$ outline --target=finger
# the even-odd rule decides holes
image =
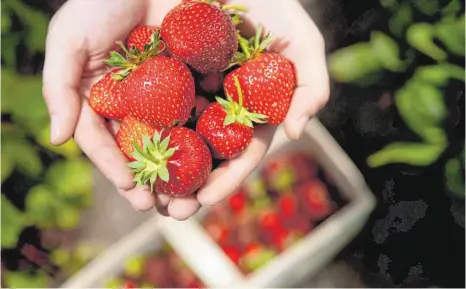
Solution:
[[[171,197],[165,194],[155,193],[156,197],[156,207],[159,213],[164,216],[169,216],[168,209],[168,204],[170,203]]]
[[[132,180],[133,177],[126,165],[127,160],[119,150],[113,137],[107,129],[104,119],[97,115],[89,106],[86,100],[83,99],[81,112],[74,137],[76,141],[84,152],[104,175],[119,189],[124,190],[128,190],[134,187]]]
[[[138,186],[134,188],[129,190],[124,190],[118,189],[119,193],[128,200],[134,209],[141,212],[150,210],[154,207],[156,202],[155,200],[155,196],[150,192],[150,188],[147,186]]]
[[[63,143],[71,137],[75,129],[79,115],[80,105],[80,99],[78,93],[79,80],[82,74],[82,69],[86,60],[86,49],[85,42],[80,40],[79,37],[73,38],[62,29],[59,24],[59,19],[56,19],[48,32],[46,43],[46,48],[45,61],[43,75],[43,96],[47,105],[51,120],[51,142],[58,145]]]
[[[168,206],[168,212],[171,217],[177,220],[182,221],[186,220],[193,215],[199,210],[201,206],[197,199],[197,195],[192,195],[182,198],[172,198]]]
[[[119,121],[111,120],[107,122],[107,128],[113,137],[115,138],[120,126],[120,122]]]
[[[290,139],[299,139],[302,134],[309,119],[317,114],[328,101],[330,93],[329,82],[329,78],[327,70],[323,45],[310,54],[306,51],[306,55],[298,58],[304,60],[295,61],[296,74],[297,74],[298,87],[295,91],[291,104],[284,123],[286,133]]]
[[[266,153],[269,146],[272,140],[276,127],[268,126],[264,126],[256,129],[254,139],[243,154],[236,158],[225,162],[210,174],[205,185],[200,189],[197,195],[197,199],[201,205],[211,206],[224,199],[237,190],[237,189],[248,176],[258,165]]]

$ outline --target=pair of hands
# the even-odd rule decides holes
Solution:
[[[225,162],[210,174],[206,184],[195,195],[185,198],[173,198],[160,194],[151,194],[147,186],[134,187],[133,177],[126,165],[126,160],[117,147],[114,137],[118,127],[117,121],[108,123],[89,107],[87,100],[91,86],[104,74],[108,71],[103,63],[110,51],[118,48],[115,42],[119,40],[123,41],[133,28],[140,24],[159,26],[167,12],[180,2],[179,0],[69,0],[56,14],[50,22],[46,45],[46,56],[43,77],[43,93],[51,118],[51,142],[57,145],[62,144],[72,137],[100,171],[115,185],[119,193],[129,201],[135,210],[142,211],[149,210],[155,206],[161,214],[180,220],[186,219],[198,211],[201,205],[210,206],[224,199],[236,190],[261,161],[267,150],[275,132],[275,127],[265,126],[256,129],[254,140],[245,152],[238,158]],[[289,139],[299,139],[309,118],[315,115],[327,102],[329,95],[329,83],[326,65],[324,42],[321,34],[297,0],[229,0],[228,4],[242,5],[248,8],[247,19],[254,26],[264,25],[265,30],[273,32],[274,37],[287,45],[272,44],[272,50],[277,50],[294,62],[297,71],[298,85],[284,126]]]

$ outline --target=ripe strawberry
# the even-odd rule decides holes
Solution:
[[[245,193],[241,188],[240,190],[234,193],[228,200],[229,206],[232,211],[236,214],[240,214],[244,210],[246,206],[246,202],[247,202]]]
[[[278,213],[275,212],[270,210],[261,213],[260,216],[259,220],[259,224],[261,228],[267,231],[274,231],[280,229],[281,227],[280,219]]]
[[[251,143],[253,136],[253,122],[260,123],[265,123],[266,116],[258,114],[253,114],[247,111],[242,105],[242,101],[241,88],[238,87],[239,95],[239,103],[234,102],[228,94],[227,96],[228,100],[217,97],[217,103],[213,103],[203,112],[198,121],[196,130],[205,140],[213,152],[213,156],[219,159],[230,159],[239,155]],[[237,78],[236,80],[237,85],[239,85]]]
[[[137,160],[128,164],[132,168],[135,175],[134,181],[139,185],[143,185],[147,183],[159,193],[163,193],[175,197],[182,197],[192,194],[204,184],[212,168],[212,157],[208,148],[199,135],[195,132],[187,128],[178,126],[162,131],[160,135],[157,131],[151,138],[145,134],[143,137],[143,148],[137,145],[134,152],[130,155]]]
[[[158,128],[145,124],[141,122],[130,116],[127,116],[121,121],[119,129],[116,136],[116,141],[120,149],[127,158],[131,161],[133,161],[136,159],[130,155],[134,152],[134,142],[140,147],[144,146],[143,145],[143,135],[153,136],[155,132],[159,130]]]
[[[141,121],[148,124],[163,128],[167,128],[176,125],[183,125],[188,121],[192,109],[195,105],[195,94],[194,79],[188,67],[181,62],[174,59],[159,55],[160,51],[160,45],[159,32],[155,32],[152,36],[150,47],[143,52],[129,51],[120,43],[128,58],[126,59],[116,52],[111,52],[111,58],[106,63],[123,69],[114,75],[114,78],[121,80],[121,90],[123,103],[128,114]]]
[[[260,43],[262,29],[259,29],[255,38],[249,41],[240,37],[240,43],[243,53],[237,53],[233,64],[238,64],[241,66],[228,74],[225,79],[224,84],[224,89],[229,92],[234,101],[238,101],[239,95],[235,83],[235,77],[238,77],[243,91],[244,101],[245,107],[252,112],[267,115],[269,124],[279,124],[283,122],[287,114],[297,83],[294,65],[292,62],[280,54],[268,52],[264,52],[265,48],[272,40],[270,36]]]
[[[91,87],[89,100],[89,104],[94,111],[98,114],[106,118],[118,120],[122,119],[126,114],[121,100],[120,89],[120,82],[116,80],[112,77],[112,73],[117,73],[120,69],[118,68],[108,73],[101,79]]]
[[[137,288],[137,284],[136,286],[135,282],[131,281],[125,281],[127,282],[123,283],[122,288],[130,289],[131,288]]]
[[[127,47],[132,50],[135,46],[139,51],[144,51],[147,44],[149,46],[151,42],[151,36],[161,28],[157,27],[144,25],[139,25],[141,26],[138,26],[132,31],[128,37],[127,42]]]
[[[161,35],[166,44],[171,55],[189,65],[194,69],[204,74],[221,70],[228,66],[238,48],[238,40],[235,26],[230,15],[219,7],[209,3],[211,1],[188,1],[180,4],[170,11],[165,17],[161,26]]]
[[[283,229],[281,230],[276,231],[273,237],[273,241],[274,247],[276,247],[279,252],[283,251],[295,243],[300,239],[302,238],[302,234],[290,231],[290,230]]]
[[[237,265],[238,265],[241,257],[241,252],[239,248],[237,246],[225,245],[226,246],[222,246],[222,249],[226,255],[230,258],[231,261]]]
[[[306,214],[314,220],[318,220],[323,218],[329,215],[333,211],[334,207],[330,199],[329,193],[325,184],[318,179],[314,179],[303,184],[297,189],[297,194],[301,202],[302,207]]]

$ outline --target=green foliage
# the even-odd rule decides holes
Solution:
[[[1,135],[1,177],[2,187],[1,218],[1,238],[2,248],[17,248],[18,237],[26,226],[35,226],[42,230],[50,228],[65,230],[73,229],[78,225],[82,210],[92,203],[92,168],[88,160],[81,157],[82,153],[74,141],[70,140],[61,146],[53,146],[50,141],[49,115],[42,94],[42,76],[33,73],[38,67],[37,56],[43,56],[48,23],[50,16],[28,5],[20,0],[3,0],[1,14],[2,43],[1,56],[2,60],[1,89],[2,98],[1,105],[2,120]],[[48,275],[43,271],[38,269],[33,272],[9,271],[3,270],[2,275],[2,284],[14,288],[47,288]],[[21,211],[5,197],[16,194],[13,190],[19,187],[28,190],[25,199],[25,212]],[[31,188],[20,182],[36,184]]]
[[[395,104],[407,127],[420,137],[420,142],[403,142],[393,143],[388,145],[368,158],[368,164],[373,167],[377,167],[392,163],[404,163],[416,166],[426,166],[436,162],[448,146],[448,137],[442,125],[449,113],[445,103],[443,89],[449,85],[452,80],[465,82],[465,69],[449,62],[452,57],[464,57],[465,47],[465,14],[458,15],[461,11],[461,4],[456,0],[451,0],[447,6],[440,7],[437,0],[380,0],[381,5],[391,11],[392,15],[389,21],[389,29],[395,38],[378,31],[373,31],[369,42],[361,42],[342,48],[331,55],[329,59],[329,69],[333,78],[338,81],[357,85],[362,83],[366,85],[374,83],[374,76],[383,72],[394,73],[406,73],[408,68],[415,72],[403,85],[393,92]],[[452,160],[446,167],[451,184],[456,188],[453,170],[458,167],[456,162]],[[425,56],[431,58],[432,65],[416,66],[417,62],[412,60]],[[424,15],[426,21],[414,22],[414,10]],[[406,41],[410,47],[401,52],[398,42]],[[443,44],[443,48],[436,44],[436,41]],[[400,59],[400,55],[404,55],[406,59]]]

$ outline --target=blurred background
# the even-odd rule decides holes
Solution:
[[[327,287],[464,287],[465,258],[464,237],[464,96],[465,8],[462,0],[301,0],[302,4],[320,28],[326,39],[329,69],[333,80],[331,101],[318,117],[361,171],[379,203],[363,230],[333,261],[304,286]],[[1,234],[2,286],[21,288],[57,287],[105,249],[149,218],[153,213],[136,213],[92,166],[73,141],[58,147],[49,145],[49,119],[41,93],[41,74],[44,58],[44,45],[49,19],[66,0],[3,0],[1,4],[2,42],[1,46],[2,112],[1,141]],[[297,150],[278,158],[271,158],[262,171],[256,173],[241,190],[203,219],[202,226],[245,275],[259,269],[308,235],[347,203],[325,171],[307,154]],[[108,278],[107,287],[199,287],[203,284],[167,244],[149,254],[128,259],[119,277]],[[269,209],[276,208],[289,223],[287,230],[271,234],[275,215]]]

